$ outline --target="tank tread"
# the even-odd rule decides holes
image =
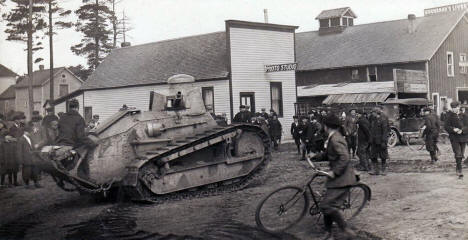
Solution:
[[[264,154],[265,159],[248,175],[215,183],[188,189],[172,193],[161,195],[156,195],[144,186],[141,186],[141,190],[145,192],[145,196],[140,199],[134,199],[134,201],[143,202],[148,202],[156,204],[186,199],[190,199],[202,197],[213,196],[225,193],[241,190],[247,186],[257,177],[262,173],[271,159],[270,146],[270,140],[266,132],[257,126],[248,124],[238,124],[220,128],[213,133],[197,139],[183,146],[178,147],[167,152],[177,152],[189,147],[193,144],[209,140],[228,133],[247,128],[256,132],[259,134],[263,141],[265,151]],[[152,161],[157,161],[165,154],[161,154],[150,160]]]

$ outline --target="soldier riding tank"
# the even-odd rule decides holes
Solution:
[[[95,130],[90,131],[89,137],[98,144],[94,149],[80,149],[72,150],[62,146],[47,146],[40,151],[44,167],[64,190],[77,190],[81,192],[102,195],[118,189],[133,200],[158,202],[163,200],[213,194],[226,190],[230,191],[242,188],[270,161],[270,141],[266,133],[258,126],[247,124],[235,124],[227,126],[219,126],[204,106],[200,87],[196,87],[193,77],[181,74],[169,78],[167,90],[159,93],[151,92],[150,111],[143,112],[137,109],[124,108],[104,122]],[[74,189],[67,188],[65,183],[74,185]]]

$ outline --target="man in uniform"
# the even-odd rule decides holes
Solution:
[[[69,103],[69,111],[63,115],[63,116],[59,121],[58,130],[59,128],[59,135],[57,141],[58,144],[67,146],[71,146],[75,148],[84,146],[89,147],[94,147],[96,144],[90,139],[86,136],[85,131],[86,126],[85,121],[82,116],[78,113],[79,107],[79,103],[77,99],[72,99]]]
[[[445,125],[445,129],[449,135],[449,137],[454,154],[456,162],[456,173],[459,178],[463,178],[462,167],[462,158],[463,160],[466,144],[468,140],[468,126],[464,125],[462,117],[460,114],[460,102],[455,101],[450,104],[452,109],[447,112],[446,116]]]
[[[373,167],[373,171],[369,173],[372,175],[386,175],[386,161],[388,158],[388,152],[387,145],[388,137],[389,125],[388,121],[386,117],[382,116],[382,112],[378,109],[374,109],[372,112],[373,117],[370,123],[371,145],[371,158]],[[382,159],[381,160],[381,166],[379,166],[378,163],[378,158]],[[380,173],[380,167],[382,168]]]
[[[435,114],[431,113],[431,109],[426,107],[423,111],[425,116],[424,119],[423,134],[422,134],[425,140],[426,149],[430,154],[431,159],[431,163],[435,163],[438,160],[437,155],[438,148],[437,145],[440,128],[440,123],[438,118]]]
[[[347,224],[341,212],[342,212],[341,208],[346,200],[349,189],[345,187],[355,184],[357,180],[354,171],[349,155],[346,141],[339,130],[341,123],[340,119],[335,114],[328,114],[323,121],[327,139],[327,144],[326,151],[313,157],[316,159],[329,161],[330,170],[327,175],[326,191],[320,203],[320,208],[323,214],[325,228],[328,233],[328,239],[332,239],[332,228],[333,222],[336,222],[339,228],[345,237],[344,239],[354,239],[356,235]]]
[[[355,109],[351,109],[348,114],[345,118],[344,126],[346,131],[346,138],[348,145],[348,151],[352,154],[352,158],[355,158],[356,149],[357,137],[357,122],[356,111]]]
[[[360,166],[360,170],[367,171],[369,171],[369,144],[371,137],[369,129],[370,125],[369,121],[368,120],[363,111],[359,111],[358,113],[357,128],[357,139],[358,143],[357,150],[357,154],[359,158]]]

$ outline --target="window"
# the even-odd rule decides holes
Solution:
[[[240,92],[240,105],[249,106],[252,113],[255,113],[255,93],[253,92]]]
[[[321,19],[319,20],[320,26],[320,28],[328,28],[329,26],[329,19]]]
[[[353,69],[352,72],[352,80],[359,80],[359,73],[358,69]]]
[[[202,95],[205,107],[208,112],[213,113],[215,112],[214,105],[214,91],[213,87],[202,87]]]
[[[348,26],[353,26],[353,18],[348,18]]]
[[[466,53],[460,53],[460,58],[459,65],[460,73],[463,74],[467,74],[468,72],[468,64],[467,57]]]
[[[375,67],[367,67],[367,71],[368,79],[369,82],[374,82],[378,80],[377,69],[376,65]]]
[[[92,107],[91,107],[87,106],[89,107],[84,107],[84,114],[85,122],[88,123],[89,123],[89,122],[92,118]]]
[[[68,84],[60,84],[59,87],[59,97],[61,97],[67,95],[69,92]]]
[[[271,108],[277,113],[279,117],[282,117],[283,115],[283,108],[282,89],[282,83],[280,82],[272,82],[270,83],[271,99]]]
[[[348,26],[348,18],[343,17],[342,20],[342,25],[344,26]]]
[[[337,26],[339,26],[341,22],[340,20],[342,19],[339,18],[331,18],[330,21],[332,27]]]
[[[452,77],[454,76],[454,65],[453,52],[447,52],[447,76]]]

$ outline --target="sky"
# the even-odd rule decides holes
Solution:
[[[414,14],[418,17],[424,15],[424,9],[464,2],[468,0],[313,0],[120,0],[116,10],[120,16],[123,10],[130,21],[132,29],[128,34],[127,41],[133,45],[137,45],[151,42],[225,30],[225,20],[229,19],[260,22],[264,21],[263,9],[268,9],[269,23],[299,26],[296,32],[313,31],[318,30],[318,23],[315,17],[323,10],[344,7],[350,7],[357,16],[354,25],[408,18],[408,14]],[[58,31],[54,38],[54,62],[56,67],[82,64],[86,66],[86,59],[71,52],[70,47],[80,42],[82,35],[73,28],[71,29]],[[0,22],[0,63],[21,75],[27,72],[26,43],[6,41],[5,22]],[[38,69],[40,64],[49,65],[49,58],[48,39],[44,38],[46,47],[42,50],[34,53],[34,59],[41,57],[44,61],[34,65],[34,70]],[[77,10],[83,0],[60,0],[63,7],[73,10]]]

